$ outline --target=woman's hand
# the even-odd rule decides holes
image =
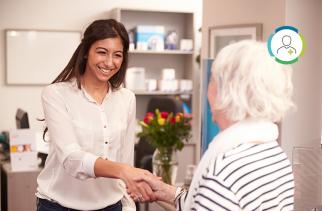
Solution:
[[[154,193],[151,188],[146,182],[142,181],[138,182],[141,178],[146,176],[149,177],[153,178],[153,177],[157,179],[152,173],[146,170],[141,169],[132,167],[125,164],[120,172],[120,179],[121,179],[125,182],[127,189],[127,191],[132,198],[136,201],[143,202],[151,202],[156,201],[156,198]]]
[[[107,160],[100,158],[98,158],[95,163],[94,168],[94,172],[96,177],[101,177],[121,179],[125,184],[128,192],[135,201],[145,202],[148,201],[155,201],[156,198],[151,188],[147,183],[143,182],[137,183],[138,179],[146,176],[158,178],[153,175],[153,174],[146,170],[141,169],[132,167],[126,164]]]

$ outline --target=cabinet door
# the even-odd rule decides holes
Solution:
[[[8,211],[12,211],[25,210],[27,211],[36,210],[36,197],[35,195],[37,187],[37,177],[39,173],[38,171],[34,172],[11,172],[7,173],[7,197]]]

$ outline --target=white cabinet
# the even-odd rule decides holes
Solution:
[[[30,171],[12,172],[10,163],[2,163],[1,176],[1,210],[6,211],[17,211],[22,210],[29,211],[36,210],[36,198],[35,194],[37,189],[37,177],[41,170],[40,167],[38,170]]]

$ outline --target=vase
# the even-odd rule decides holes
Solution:
[[[152,160],[153,164],[153,172],[156,176],[161,177],[164,182],[171,185],[174,185],[176,179],[178,167],[178,159],[177,152],[175,149],[171,148],[160,148],[155,150],[153,156]]]

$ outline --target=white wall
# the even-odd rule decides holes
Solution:
[[[321,152],[320,138],[321,136],[321,73],[322,43],[321,39],[322,1],[318,0],[286,0],[286,24],[297,27],[303,35],[307,44],[304,55],[300,58],[298,62],[293,65],[294,74],[293,78],[294,90],[294,100],[297,107],[297,111],[287,116],[282,125],[282,146],[298,165],[294,166],[293,170],[295,174],[297,193],[295,204],[298,210],[311,209],[322,204],[321,197],[321,181],[322,177],[321,172],[321,162],[315,157],[313,151],[310,155],[298,150],[294,151],[294,147],[308,147],[317,151],[318,156]]]
[[[98,18],[107,18],[107,12],[114,7],[138,8],[173,11],[182,11],[195,12],[197,17],[195,25],[200,27],[201,23],[201,14],[202,0],[155,0],[151,1],[141,0],[120,0],[116,1],[110,0],[66,0],[0,0],[0,91],[1,100],[0,111],[0,131],[15,128],[14,116],[17,108],[20,107],[28,111],[31,128],[39,131],[42,127],[42,123],[37,122],[36,118],[42,117],[42,111],[40,97],[42,86],[20,86],[6,85],[5,80],[5,56],[4,29],[36,29],[59,30],[84,30],[89,23]],[[46,71],[46,66],[43,70]]]
[[[286,0],[286,17],[285,24],[297,27],[303,35],[307,44],[305,51],[304,56],[300,58],[298,62],[292,65],[294,72],[293,78],[294,90],[294,101],[297,107],[297,111],[289,114],[282,124],[282,145],[283,147],[291,157],[293,148],[294,146],[301,147],[314,147],[318,149],[320,148],[321,126],[321,89],[320,85],[321,81],[321,60],[322,56],[321,27],[322,14],[321,16],[322,2],[319,0],[310,0],[306,1],[300,0]]]
[[[269,0],[271,1],[263,0],[204,0],[203,7],[202,34],[202,57],[207,59],[208,55],[208,39],[209,27],[213,26],[230,25],[252,23],[263,23],[263,40],[266,40],[268,37],[274,30],[278,26],[283,25],[285,17],[285,5],[284,1],[278,0]]]

